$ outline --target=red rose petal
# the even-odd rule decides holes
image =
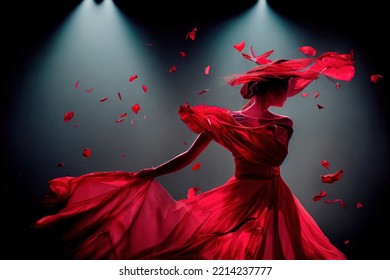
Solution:
[[[187,55],[187,53],[183,51],[179,51],[179,53],[182,57],[186,57]]]
[[[275,50],[271,50],[264,53],[256,57],[254,53],[252,48],[251,46],[251,51],[253,56],[255,59],[254,61],[258,64],[266,64],[272,62],[272,60],[268,59],[268,56],[272,54],[274,51]]]
[[[330,184],[341,179],[344,172],[343,170],[340,170],[336,172],[331,174],[321,175],[321,180],[323,183],[327,183]]]
[[[245,53],[242,53],[243,58],[247,59],[248,60],[253,61],[253,57]]]
[[[76,81],[75,86],[76,90],[77,88],[78,90],[79,86],[80,81]]]
[[[69,122],[74,116],[74,112],[72,111],[68,112],[67,111],[64,115],[64,122]]]
[[[122,96],[120,92],[118,90],[117,95],[119,100],[122,100]]]
[[[206,74],[204,75],[209,75],[210,73],[211,66],[210,65],[206,67],[204,73]]]
[[[323,166],[327,169],[329,169],[330,163],[326,160],[322,160],[321,162],[322,166]]]
[[[83,156],[86,157],[90,157],[91,155],[91,150],[89,148],[85,148],[83,152]]]
[[[323,106],[319,104],[317,104],[317,107],[319,110],[324,109],[324,106]]]
[[[198,170],[200,167],[200,162],[198,162],[194,164],[192,168],[192,170]]]
[[[340,205],[342,208],[346,208],[344,201],[341,199],[334,199],[332,200],[324,200],[324,203],[329,204],[336,203],[340,203]]]
[[[250,47],[251,55],[243,53],[242,54],[243,58],[250,60],[256,63],[257,64],[266,64],[272,62],[272,60],[268,59],[268,56],[272,54],[274,51],[275,50],[271,50],[264,53],[258,56],[255,55],[254,51],[252,46]]]
[[[322,198],[326,196],[327,194],[325,190],[323,190],[320,192],[321,193],[316,195],[311,199],[314,201],[318,201]]]
[[[89,88],[85,90],[86,92],[91,93],[92,93],[94,89],[93,88]]]
[[[135,114],[139,114],[138,113],[141,109],[140,105],[138,103],[134,104],[131,108],[132,110]]]
[[[364,207],[359,201],[358,203],[357,201],[356,208],[363,208]]]
[[[205,89],[201,91],[197,94],[200,95],[201,95],[209,91],[209,89]]]
[[[172,66],[169,70],[170,74],[171,73],[175,71],[177,71],[177,66]]]
[[[147,93],[148,89],[148,87],[146,85],[142,85],[142,88],[145,94]]]
[[[101,99],[100,98],[100,102],[104,102],[108,100],[110,98],[106,97]]]
[[[238,52],[242,52],[242,51],[245,47],[245,41],[241,41],[241,42],[236,44],[233,46]]]
[[[198,31],[196,27],[194,29],[186,34],[186,41],[189,37],[191,40],[195,40],[196,32]]]
[[[138,78],[138,75],[136,74],[133,75],[129,77],[129,82],[131,82]]]
[[[379,74],[374,74],[370,76],[370,81],[373,83],[377,83],[381,78],[382,80],[383,76]]]

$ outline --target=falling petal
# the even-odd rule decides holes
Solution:
[[[196,27],[194,29],[186,34],[186,41],[189,37],[191,40],[195,40],[196,32],[198,31]]]
[[[115,120],[116,123],[122,123],[124,120],[124,118],[119,119]]]
[[[64,115],[64,122],[69,122],[74,116],[74,112],[72,111],[68,112],[67,111]]]
[[[138,103],[134,104],[131,108],[132,110],[135,114],[139,114],[138,113],[141,109],[140,105]]]
[[[120,116],[122,118],[126,117],[127,115],[126,111],[125,113],[121,113]]]
[[[104,102],[108,100],[110,98],[106,97],[101,99],[100,98],[100,102]]]
[[[146,85],[142,85],[142,88],[145,94],[147,93],[148,89],[148,87]]]
[[[350,240],[345,240],[344,243],[344,245],[346,245],[350,243]]]
[[[244,53],[242,53],[243,58],[254,62],[257,64],[266,64],[272,62],[272,60],[268,59],[268,56],[272,54],[274,51],[275,50],[271,50],[264,53],[258,56],[254,53],[253,47],[252,46],[250,47],[251,55]]]
[[[275,50],[271,50],[264,53],[258,56],[255,55],[251,46],[251,51],[253,56],[255,59],[254,61],[258,64],[266,64],[272,62],[272,60],[268,59],[268,56],[272,54],[274,51]]]
[[[126,154],[125,153],[121,153],[120,156],[121,158],[125,158],[126,156]]]
[[[79,87],[79,85],[80,81],[78,80],[77,82],[76,80],[75,87],[77,90]]]
[[[183,51],[179,51],[179,53],[182,57],[186,57],[187,55],[187,53]]]
[[[308,95],[308,93],[304,93],[306,92],[302,93],[303,98],[304,97],[307,97]]]
[[[322,166],[323,166],[327,169],[329,169],[330,163],[326,160],[322,160],[321,162]]]
[[[241,41],[241,42],[236,44],[233,46],[238,52],[242,52],[242,51],[245,47],[245,41]]]
[[[120,92],[118,90],[117,95],[119,100],[122,100],[122,96]]]
[[[201,91],[197,94],[200,95],[201,95],[209,91],[209,89],[205,89]]]
[[[200,167],[200,162],[198,162],[194,164],[192,168],[192,170],[198,170]]]
[[[297,49],[303,53],[303,54],[311,56],[315,56],[317,52],[313,47],[309,46],[302,46]]]
[[[336,82],[335,87],[337,89],[339,89],[341,86],[342,85],[338,82]]]
[[[343,170],[340,170],[336,172],[331,174],[321,175],[321,180],[323,183],[327,183],[330,184],[341,179],[344,172]]]
[[[324,203],[329,204],[336,203],[340,203],[340,205],[342,208],[346,208],[344,201],[341,199],[334,199],[332,200],[324,200]]]
[[[129,82],[131,82],[138,78],[138,76],[139,75],[135,74],[131,76],[130,75]]]
[[[323,106],[319,104],[317,104],[317,107],[319,110],[324,109],[324,106]]]
[[[86,157],[90,157],[91,155],[91,150],[89,148],[85,148],[83,152],[83,156]]]
[[[377,83],[381,78],[382,80],[383,76],[379,74],[374,74],[370,76],[370,81],[373,83]]]
[[[209,75],[210,73],[211,66],[210,65],[206,67],[204,73],[206,74],[204,75]]]
[[[85,90],[86,92],[91,93],[92,93],[94,89],[93,88],[89,88]]]
[[[357,201],[356,208],[363,208],[364,207],[359,201],[358,203]]]
[[[58,162],[57,165],[59,167],[63,167],[66,165],[62,162]]]
[[[320,92],[316,92],[315,91],[314,96],[315,99],[319,97],[320,96]]]
[[[132,125],[134,125],[134,121],[136,120],[132,119],[131,122]]]
[[[172,66],[169,70],[170,74],[171,73],[175,71],[177,71],[177,66]]]
[[[316,195],[311,199],[314,201],[318,201],[322,198],[326,196],[327,194],[325,190],[323,190],[320,192],[321,193]]]
[[[184,145],[188,145],[188,144],[185,140],[183,143]]]
[[[248,60],[253,61],[253,57],[245,53],[242,53],[243,58],[247,59]]]

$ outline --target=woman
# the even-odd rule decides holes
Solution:
[[[279,60],[263,65],[259,65],[245,73],[226,77],[227,83],[233,86],[242,85],[240,91],[243,98],[250,100],[242,110],[234,111],[214,106],[191,106],[187,103],[179,109],[179,116],[198,137],[187,151],[156,167],[143,169],[138,172],[95,172],[76,177],[63,177],[50,180],[50,189],[45,202],[62,208],[54,214],[43,217],[33,225],[37,228],[46,228],[60,226],[64,230],[61,239],[69,257],[77,259],[322,259],[345,259],[345,255],[333,245],[291,191],[281,177],[279,168],[288,153],[288,144],[293,132],[293,121],[288,117],[273,113],[268,109],[273,106],[282,107],[288,97],[293,97],[321,75],[338,80],[349,81],[355,75],[352,54],[339,54],[335,52],[329,52],[315,58],[304,58],[292,60]],[[235,163],[235,172],[227,182],[213,190],[197,193],[196,189],[191,189],[187,198],[176,201],[155,178],[177,171],[189,165],[207,146],[213,140],[231,152]]]

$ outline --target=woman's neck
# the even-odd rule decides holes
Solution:
[[[249,116],[251,116],[259,118],[266,117],[270,115],[269,106],[267,105],[263,102],[259,102],[258,100],[254,99],[253,103],[248,107],[240,111],[243,113]]]

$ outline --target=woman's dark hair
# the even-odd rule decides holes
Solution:
[[[284,93],[288,88],[289,82],[289,78],[272,78],[267,80],[259,82],[249,82],[244,84],[241,88],[240,92],[243,98],[246,99],[250,99],[255,96],[258,95],[262,95],[266,93],[271,92],[274,94]]]

